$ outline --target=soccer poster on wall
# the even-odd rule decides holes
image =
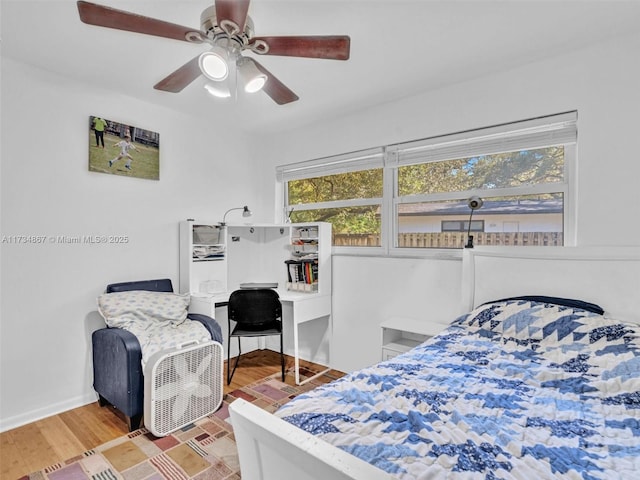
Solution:
[[[89,116],[89,171],[155,180],[159,180],[159,133],[97,116]]]

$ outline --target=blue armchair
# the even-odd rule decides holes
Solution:
[[[100,406],[111,405],[127,417],[129,432],[139,428],[143,417],[144,403],[144,380],[141,361],[142,357],[141,347],[135,335],[123,329],[106,327],[95,331],[92,335],[93,356],[94,388],[98,394]],[[173,292],[173,287],[170,279],[150,280],[118,283],[108,285],[106,289],[107,293],[137,290],[168,292]],[[198,314],[189,314],[188,318],[202,323],[209,332],[213,340],[222,343],[221,329],[217,322],[209,316]]]

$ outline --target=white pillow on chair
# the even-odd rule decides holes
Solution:
[[[122,328],[141,320],[149,322],[165,322],[175,326],[182,324],[187,318],[190,294],[178,294],[167,292],[143,291],[130,291],[107,293],[98,297],[98,303],[99,311],[108,326]]]

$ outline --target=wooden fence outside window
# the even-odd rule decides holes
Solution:
[[[503,246],[562,246],[564,241],[562,232],[511,232],[505,233],[473,232],[474,245]],[[463,248],[467,241],[466,232],[444,232],[440,233],[404,233],[398,235],[398,247],[403,248]],[[347,234],[333,233],[333,246],[371,247],[380,246],[380,235],[358,234]]]

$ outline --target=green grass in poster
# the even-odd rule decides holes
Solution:
[[[105,147],[96,147],[95,135],[92,130],[89,133],[89,171],[148,179],[159,180],[159,148],[136,142],[132,142],[135,148],[130,150],[130,155],[133,158],[130,163],[130,169],[126,168],[127,158],[120,159],[109,166],[109,161],[117,158],[120,151],[120,149],[114,145],[122,139],[115,135],[105,133],[104,138]]]

